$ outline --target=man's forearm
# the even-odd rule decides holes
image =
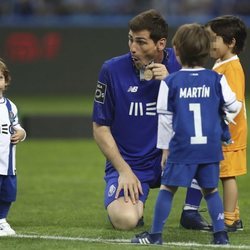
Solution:
[[[120,153],[116,143],[112,135],[109,127],[108,126],[104,126],[93,123],[93,130],[94,138],[97,144],[107,159],[112,162],[112,164],[119,173],[125,171],[129,168],[129,165],[125,162]]]

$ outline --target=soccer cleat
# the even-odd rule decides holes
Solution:
[[[213,239],[212,244],[221,245],[228,245],[229,243],[229,239],[226,231],[220,231],[213,234]]]
[[[15,232],[10,226],[5,219],[4,221],[0,223],[0,236],[8,236],[17,234]]]
[[[198,211],[199,210],[183,210],[181,215],[180,224],[183,228],[188,229],[204,231],[212,231],[212,225],[207,222],[200,214]]]
[[[238,230],[242,231],[243,229],[243,223],[241,219],[240,219],[236,221],[235,220],[237,230]]]
[[[151,244],[162,245],[162,237],[161,233],[151,234],[153,233],[146,232],[142,232],[142,233],[135,235],[135,236],[131,241],[131,243],[138,244],[149,245]]]

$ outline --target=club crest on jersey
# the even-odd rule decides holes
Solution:
[[[109,197],[113,196],[116,191],[116,189],[115,185],[112,184],[109,188],[108,194],[108,198]]]
[[[95,93],[95,101],[99,103],[104,104],[106,93],[107,85],[103,83],[99,82],[98,81]]]

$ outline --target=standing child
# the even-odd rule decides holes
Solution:
[[[215,18],[207,23],[207,26],[212,36],[213,44],[211,52],[211,56],[217,60],[213,68],[217,72],[225,75],[230,87],[236,94],[237,99],[243,103],[243,107],[242,109],[235,119],[235,124],[230,124],[229,127],[232,139],[234,143],[223,147],[224,160],[220,163],[220,177],[223,187],[223,200],[224,206],[225,224],[228,231],[234,231],[243,229],[242,221],[240,219],[238,203],[238,191],[236,177],[247,173],[246,158],[247,134],[247,124],[245,104],[245,77],[238,55],[243,50],[247,36],[246,27],[244,23],[237,17],[228,15]]]
[[[210,38],[208,33],[203,26],[196,24],[188,24],[180,27],[177,31],[172,41],[176,55],[182,65],[182,69],[178,72],[170,74],[161,84],[158,97],[157,106],[157,112],[159,113],[158,136],[157,147],[163,149],[162,163],[163,169],[160,191],[156,202],[153,223],[150,233],[146,232],[135,236],[131,242],[141,244],[162,244],[162,231],[171,209],[173,197],[179,186],[185,187],[189,187],[194,177],[202,189],[208,208],[209,213],[213,223],[213,244],[229,244],[227,233],[224,229],[224,220],[223,205],[217,189],[219,178],[219,163],[223,158],[221,142],[222,127],[221,126],[221,114],[223,110],[237,114],[241,108],[242,104],[236,100],[236,97],[230,88],[224,76],[213,71],[203,68],[209,55],[210,49]]]
[[[15,104],[5,97],[4,98],[3,94],[10,82],[10,75],[7,67],[4,62],[0,59],[0,236],[6,236],[15,234],[15,232],[10,226],[6,220],[10,207],[12,203],[16,198],[16,162],[15,158],[16,144],[24,140],[26,136],[26,132],[20,125],[18,121],[17,110]]]

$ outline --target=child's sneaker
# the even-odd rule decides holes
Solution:
[[[10,226],[5,219],[2,219],[0,222],[0,236],[6,236],[15,235],[16,233]]]
[[[236,221],[236,226],[237,230],[243,230],[243,223],[241,219],[240,219]]]
[[[229,243],[229,239],[226,231],[220,231],[215,233],[214,232],[213,237],[214,237],[212,243],[212,244],[223,245],[228,245]]]
[[[139,244],[143,244],[147,245],[152,244],[162,245],[162,237],[161,233],[151,234],[153,233],[146,232],[142,232],[134,237],[131,241],[131,243]]]
[[[230,225],[225,223],[225,228],[227,232],[236,232],[237,230],[236,220],[234,223]]]

